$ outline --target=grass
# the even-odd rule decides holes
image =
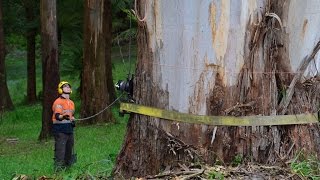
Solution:
[[[78,160],[76,164],[69,170],[54,174],[53,169],[53,163],[54,141],[51,139],[45,142],[39,142],[38,137],[41,130],[41,123],[42,107],[40,102],[33,105],[25,105],[27,80],[25,53],[8,54],[6,61],[7,81],[9,92],[15,106],[15,111],[0,112],[0,180],[5,179],[11,179],[20,175],[25,175],[32,179],[36,179],[42,176],[58,179],[80,179],[87,176],[104,177],[110,176],[117,155],[121,147],[124,138],[128,117],[119,117],[117,104],[111,108],[117,123],[109,124],[110,123],[88,126],[77,126],[75,132],[75,148]],[[128,69],[131,68],[131,73],[134,69],[135,56],[131,56],[131,67],[127,57],[122,57],[118,52],[119,48],[116,47],[112,50],[115,52],[113,58],[113,76],[114,82],[127,79]],[[72,84],[73,90],[72,98],[75,102],[76,106],[76,110],[80,108],[79,88],[80,84],[79,71],[64,71],[62,66],[62,75],[61,80],[67,80]],[[40,60],[37,58],[37,67],[36,71],[37,77],[37,94],[39,94],[42,88],[41,67]],[[79,118],[79,111],[76,111],[76,118]]]
[[[305,178],[308,179],[316,180],[320,180],[320,163],[317,157],[312,155],[306,155],[301,151],[300,151],[291,163],[290,165],[293,172],[300,175],[300,176]]]
[[[127,118],[122,119],[117,116],[116,115],[117,123],[113,124],[103,124],[91,126],[81,126],[76,128],[75,133],[75,138],[76,142],[75,147],[78,159],[78,162],[69,171],[58,174],[53,174],[53,141],[52,139],[46,142],[39,142],[38,137],[41,126],[41,109],[40,105],[35,105],[31,107],[21,107],[14,111],[6,113],[2,116],[0,130],[0,179],[10,179],[18,174],[24,174],[30,177],[36,178],[44,175],[48,177],[56,177],[71,176],[75,178],[83,174],[88,173],[96,175],[101,173],[106,176],[110,175],[115,159],[115,158],[119,151],[124,137]],[[10,139],[16,139],[16,141],[7,141]]]

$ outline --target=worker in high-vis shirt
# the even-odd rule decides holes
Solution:
[[[54,156],[54,168],[55,172],[63,170],[70,167],[74,163],[73,151],[74,141],[73,128],[75,127],[74,114],[75,109],[74,102],[70,98],[70,94],[72,93],[71,86],[67,81],[61,81],[58,86],[58,92],[59,96],[54,102],[52,108],[53,113],[52,117],[53,125],[52,129],[55,141]]]

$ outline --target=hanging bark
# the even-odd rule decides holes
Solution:
[[[28,26],[26,34],[27,44],[27,73],[28,77],[27,84],[27,102],[30,104],[35,103],[37,99],[36,96],[36,75],[35,54],[35,38],[37,31],[37,29],[35,25],[35,5],[33,0],[26,0],[28,1],[24,1],[24,5],[26,13],[26,17]]]
[[[111,50],[111,1],[95,0],[92,1],[86,0],[84,6],[85,6],[84,39],[84,47],[83,70],[82,74],[81,107],[81,117],[89,117],[99,112],[112,102],[114,98],[114,87],[112,81]],[[108,109],[94,118],[88,120],[87,123],[104,122],[112,122],[113,118],[110,109]]]
[[[3,28],[2,1],[0,0],[0,96],[1,94],[0,103],[0,111],[7,110],[12,110],[14,107],[9,93],[6,79],[5,60],[6,53],[5,50],[4,31]]]
[[[287,0],[283,1],[269,0],[246,1],[151,1],[139,0],[138,5],[138,17],[147,14],[146,21],[139,22],[138,43],[138,60],[136,73],[134,97],[137,104],[181,112],[203,115],[243,116],[252,115],[266,115],[312,113],[316,112],[319,105],[318,91],[320,86],[317,74],[319,56],[317,54],[320,35],[317,28],[320,24],[320,19],[309,11],[315,10],[316,2],[310,1],[304,4]],[[244,162],[256,162],[264,164],[282,164],[292,158],[300,151],[320,157],[320,130],[318,124],[275,126],[231,127],[223,126],[216,127],[173,122],[167,120],[132,114],[129,121],[124,145],[117,159],[114,174],[125,177],[139,177],[158,173],[173,166],[201,161],[210,164],[220,163],[229,164],[238,157]],[[310,63],[302,63],[305,56]],[[301,79],[294,75],[302,73]]]
[[[51,136],[52,119],[52,105],[54,101],[58,96],[57,89],[60,79],[58,56],[57,28],[56,9],[56,0],[41,0],[40,3],[41,28],[41,42],[42,64],[43,91],[43,97],[42,124],[42,128],[39,136],[39,140],[44,140]]]

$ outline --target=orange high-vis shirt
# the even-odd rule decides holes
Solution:
[[[61,97],[58,97],[54,102],[52,108],[53,113],[52,118],[53,124],[60,123],[61,121],[56,120],[55,114],[58,113],[60,113],[60,115],[69,115],[70,117],[70,119],[74,119],[74,115],[75,109],[74,102],[72,100]]]

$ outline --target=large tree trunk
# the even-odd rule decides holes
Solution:
[[[302,3],[294,1],[259,0],[255,1],[203,0],[195,1],[191,0],[159,1],[153,0],[145,1],[139,0],[138,4],[140,17],[147,13],[146,21],[139,23],[138,44],[138,61],[136,73],[134,97],[138,104],[186,113],[202,115],[218,115],[231,116],[297,114],[308,112],[316,112],[319,105],[319,83],[316,70],[319,65],[317,52],[320,44],[316,45],[320,38],[320,17],[316,15],[318,5],[316,1],[309,0]],[[130,119],[124,145],[118,157],[114,172],[126,177],[139,176],[158,173],[168,166],[200,160],[213,165],[217,160],[227,164],[232,162],[236,156],[244,160],[266,164],[277,164],[294,157],[300,150],[320,157],[320,136],[318,124],[292,125],[284,126],[220,127],[179,123],[141,115],[133,114]]]
[[[111,32],[111,1],[97,0],[86,0],[84,6],[85,6],[84,39],[84,47],[83,70],[82,76],[81,105],[81,117],[89,117],[94,115],[104,109],[107,105],[111,103],[114,97],[114,88],[113,83],[110,83],[110,78],[112,81],[111,52],[111,40],[110,36]],[[107,108],[107,110],[95,117],[88,120],[87,123],[104,122],[112,122],[113,120],[111,110]]]
[[[36,26],[34,25],[35,21],[35,2],[32,0],[26,0],[25,2],[24,0],[24,5],[26,13],[26,17],[28,25],[29,29],[28,27],[26,34],[27,44],[27,73],[28,77],[27,84],[27,101],[30,105],[31,104],[36,102],[36,75],[35,54],[35,38],[37,30]]]
[[[58,51],[57,30],[56,7],[56,0],[41,0],[40,4],[41,24],[41,46],[42,58],[43,96],[42,126],[42,129],[39,138],[41,140],[48,138],[51,134],[52,120],[51,121],[52,115],[52,105],[54,101],[58,96],[57,89],[60,79],[59,67],[58,58]]]
[[[6,79],[5,62],[5,49],[4,32],[3,28],[2,1],[0,0],[0,97],[1,95],[0,102],[0,111],[13,109],[13,104],[9,93]]]

